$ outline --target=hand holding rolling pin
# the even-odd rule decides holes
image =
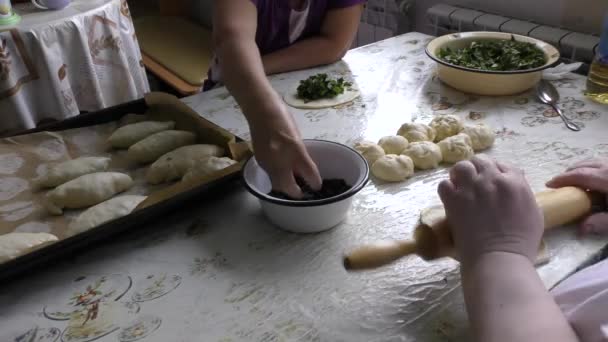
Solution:
[[[551,188],[561,188],[567,186],[573,186],[603,194],[608,199],[608,159],[594,159],[581,162],[569,168],[562,174],[554,178],[547,183],[547,186]],[[581,225],[579,231],[581,235],[589,233],[596,233],[603,234],[608,233],[608,212],[599,212],[591,215],[584,220]]]
[[[450,172],[450,179],[443,182],[439,189],[447,214],[442,208],[433,215],[422,215],[420,222],[414,231],[414,240],[396,240],[362,246],[351,251],[343,259],[346,270],[374,269],[393,262],[405,256],[416,254],[427,261],[444,257],[468,258],[488,250],[502,250],[522,254],[529,258],[535,255],[539,239],[536,231],[539,208],[541,213],[541,226],[546,230],[583,220],[583,232],[608,232],[608,214],[606,210],[608,187],[608,163],[604,161],[590,161],[578,164],[546,184],[553,189],[537,193],[529,200],[530,190],[521,171],[507,165],[478,156],[471,161],[457,163]],[[529,252],[535,244],[535,252]],[[528,225],[524,229],[522,222]]]
[[[465,265],[473,262],[486,253],[497,252],[505,252],[523,255],[532,261],[535,259],[543,232],[543,217],[532,192],[521,170],[506,165],[484,157],[478,156],[469,161],[458,163],[450,171],[450,177],[439,184],[438,191],[445,208],[447,220],[450,224],[451,232],[460,261]]]

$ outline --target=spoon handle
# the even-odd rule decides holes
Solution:
[[[576,124],[570,121],[563,113],[559,107],[555,104],[551,104],[551,105],[561,118],[566,126],[568,128],[573,131],[579,131],[581,130],[579,126]]]

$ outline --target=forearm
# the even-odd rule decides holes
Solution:
[[[246,39],[235,38],[224,41],[216,47],[216,52],[221,62],[222,68],[222,77],[224,83],[236,100],[251,125],[255,125],[261,122],[271,119],[266,116],[270,113],[277,112],[272,108],[278,108],[281,100],[279,96],[270,84],[265,75],[259,51],[254,41]]]
[[[300,41],[288,47],[263,56],[262,59],[265,72],[268,75],[297,70],[310,68],[333,63],[339,60],[343,57],[347,50],[341,47],[330,39],[322,36],[316,36]]]
[[[472,265],[463,265],[462,274],[463,287],[473,334],[476,341],[506,342],[515,341],[577,341],[577,337],[564,316],[544,286],[531,262],[523,256],[511,253],[496,252],[485,255]]]

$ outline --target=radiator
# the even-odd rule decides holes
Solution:
[[[353,47],[363,46],[375,42],[392,37],[396,35],[410,31],[411,25],[408,15],[411,7],[413,6],[414,0],[368,0],[365,6],[356,38],[353,43]]]
[[[591,63],[600,40],[598,36],[576,32],[554,27],[502,16],[471,9],[443,4],[439,4],[429,8],[426,14],[433,32],[436,36],[454,32],[477,31],[492,31],[512,33],[536,38],[551,44],[560,50],[563,59],[567,62],[578,62]]]

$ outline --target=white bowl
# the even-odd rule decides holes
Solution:
[[[509,33],[493,32],[465,32],[445,35],[434,39],[427,45],[426,52],[429,57],[438,63],[438,76],[445,83],[456,89],[467,93],[490,96],[514,95],[525,91],[535,86],[541,79],[543,70],[557,63],[560,57],[559,51],[550,44],[534,38]],[[510,71],[488,71],[469,68],[448,63],[437,56],[441,48],[449,47],[455,49],[466,47],[473,41],[488,40],[509,40],[514,39],[521,42],[531,43],[544,52],[546,60],[544,65],[533,69]]]
[[[249,159],[243,169],[243,177],[246,188],[260,200],[262,209],[268,219],[277,226],[288,231],[298,233],[314,233],[324,231],[336,226],[345,219],[352,204],[353,196],[363,189],[369,179],[369,167],[366,161],[359,153],[347,146],[333,142],[321,140],[304,140],[305,145],[311,157],[317,165],[322,179],[344,179],[351,188],[344,193],[327,199],[308,201],[294,201],[277,198],[267,195],[273,189],[268,174],[260,167],[255,158]]]

